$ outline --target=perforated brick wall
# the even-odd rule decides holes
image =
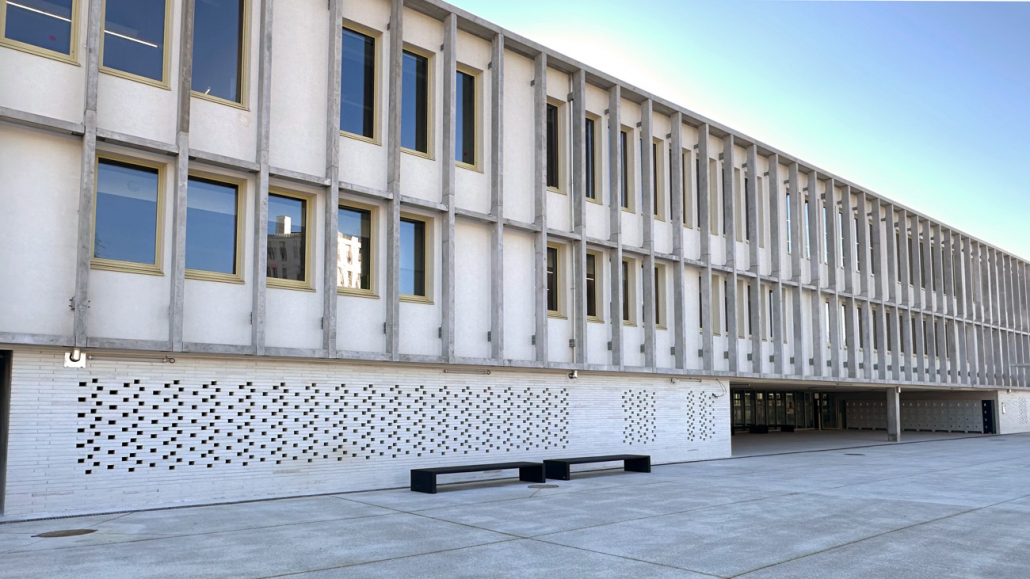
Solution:
[[[600,376],[587,373],[572,381],[564,374],[498,370],[489,375],[444,373],[440,368],[235,359],[179,358],[175,364],[123,361],[91,361],[85,370],[65,369],[59,351],[17,351],[14,357],[5,516],[102,512],[173,505],[408,486],[411,467],[629,452],[650,454],[655,464],[729,456],[728,399],[723,386],[714,382],[692,383],[642,375]],[[447,477],[440,482],[493,478],[503,475],[489,473]]]

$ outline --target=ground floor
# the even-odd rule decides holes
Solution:
[[[263,358],[93,351],[76,363],[62,349],[20,348],[0,352],[0,521],[101,513],[408,487],[412,468],[618,454],[648,454],[653,465],[700,462],[749,455],[881,444],[900,437],[902,441],[1029,431],[1027,392],[986,389],[906,388],[806,383],[741,384],[715,375],[693,379],[638,372],[560,372],[523,368],[461,367]],[[449,478],[450,482],[484,481],[508,476],[495,470]],[[611,465],[594,463],[577,470],[601,470]],[[900,417],[891,433],[892,413]]]
[[[444,486],[438,495],[389,490],[53,520],[0,524],[1,575],[12,578],[291,577],[322,579],[334,577],[749,577],[935,577],[1022,579],[1030,565],[1030,488],[1030,435],[1010,435],[874,446],[856,450],[811,452],[656,466],[650,474],[609,471],[581,474],[552,488],[533,488],[513,480]],[[88,534],[55,538],[38,537],[42,533],[78,529],[95,531]]]

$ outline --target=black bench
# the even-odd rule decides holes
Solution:
[[[571,465],[578,464],[619,461],[624,461],[624,471],[651,473],[650,455],[609,455],[607,456],[598,456],[558,459],[544,460],[544,466],[547,478],[567,481],[571,479]]]
[[[542,463],[526,462],[510,462],[506,463],[481,464],[461,466],[415,469],[410,471],[411,491],[435,494],[437,490],[436,475],[511,469],[519,469],[519,479],[523,481],[541,483],[545,483],[544,470]]]

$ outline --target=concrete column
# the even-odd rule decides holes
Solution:
[[[810,263],[811,273],[811,284],[817,287],[821,287],[821,270],[820,266],[822,259],[821,244],[824,240],[821,215],[823,209],[820,202],[819,187],[819,176],[817,171],[813,170],[809,174],[808,180],[809,206],[809,238],[811,253]]]
[[[456,305],[455,300],[456,267],[455,262],[455,192],[456,92],[456,77],[457,71],[456,52],[457,16],[453,13],[448,13],[444,19],[442,106],[442,151],[441,158],[442,202],[447,211],[440,216],[444,219],[441,224],[442,240],[442,304],[441,355],[447,362],[453,362],[455,354]]]
[[[326,177],[329,183],[324,200],[324,219],[323,312],[322,326],[323,336],[323,348],[328,358],[336,357],[337,335],[338,280],[337,276],[338,248],[339,164],[339,140],[342,51],[342,0],[335,0],[330,3],[328,92],[327,98],[326,153]],[[263,24],[262,29],[267,29],[270,36],[272,25],[271,15],[269,11],[267,23]],[[271,62],[271,44],[267,46],[269,66]]]
[[[824,308],[825,310],[823,293],[817,289],[812,291],[812,300],[811,309],[812,311],[811,322],[813,328],[812,337],[812,364],[814,376],[825,376],[825,356],[827,345],[829,338],[825,331],[826,323]]]
[[[490,80],[491,86],[491,146],[490,157],[491,215],[495,220],[491,225],[492,232],[491,247],[491,330],[490,334],[491,350],[491,358],[495,361],[502,361],[504,357],[504,267],[503,258],[504,236],[503,188],[504,112],[504,36],[496,33],[491,44]]]
[[[709,124],[700,124],[697,129],[698,135],[698,165],[700,169],[698,177],[698,217],[700,244],[700,253],[701,261],[707,265],[711,264],[711,236],[719,233],[711,231],[711,200],[710,191],[711,185],[710,180],[712,176],[709,167],[711,158],[709,132]]]
[[[920,246],[920,257],[923,268],[923,273],[922,277],[923,285],[923,296],[922,309],[929,311],[933,311],[933,288],[934,278],[932,253],[933,253],[932,243],[931,222],[928,220],[921,220],[921,228],[923,242]]]
[[[827,340],[829,344],[829,363],[830,370],[828,374],[829,378],[837,378],[843,375],[848,375],[846,371],[842,371],[840,355],[841,349],[849,345],[847,341],[850,327],[845,328],[845,344],[841,340],[842,329],[848,321],[842,318],[840,310],[841,302],[839,296],[836,292],[827,292],[829,303],[828,313],[829,329]]]
[[[924,315],[925,354],[926,362],[926,379],[930,382],[937,382],[939,378],[937,363],[936,325],[937,319],[932,313]]]
[[[646,254],[644,258],[644,273],[642,277],[644,326],[644,341],[645,367],[652,368],[656,367],[655,346],[656,331],[654,294],[655,290],[654,231],[654,192],[657,185],[652,179],[653,153],[652,149],[653,135],[652,100],[646,99],[640,104],[641,116],[641,199],[643,230],[643,243]]]
[[[864,302],[863,307],[860,313],[862,326],[859,335],[859,342],[863,349],[863,358],[860,369],[860,375],[867,380],[872,378],[875,361],[872,337],[872,302]]]
[[[896,382],[900,381],[902,377],[901,364],[902,366],[901,347],[901,329],[902,319],[900,316],[900,310],[895,305],[888,309],[885,305],[890,322],[890,328],[885,328],[887,331],[888,340],[886,344],[891,356],[890,363],[890,379]]]
[[[900,387],[887,388],[887,433],[888,442],[900,442],[901,424],[900,397]]]
[[[185,301],[185,257],[187,198],[189,167],[189,141],[192,74],[194,7],[195,0],[186,0],[183,4],[183,17],[181,26],[180,56],[176,134],[177,149],[175,169],[172,222],[172,260],[169,317],[169,350],[182,351],[183,320]],[[97,0],[91,0],[90,19],[92,20]],[[93,57],[92,41],[90,41],[90,62]],[[87,67],[93,66],[91,61]],[[96,162],[91,159],[89,164]]]
[[[257,159],[259,167],[253,217],[254,233],[253,244],[254,248],[251,329],[251,345],[255,355],[262,356],[265,352],[265,323],[266,301],[267,259],[267,226],[269,175],[270,168],[269,157],[270,135],[272,45],[273,0],[266,0],[262,3],[261,28],[259,46],[259,70],[257,106]],[[337,130],[330,133],[338,138],[338,125]],[[329,186],[336,186],[335,182],[331,181]]]
[[[623,294],[621,228],[621,207],[620,196],[622,177],[621,158],[619,152],[619,144],[621,136],[621,90],[619,85],[613,85],[609,90],[608,127],[609,209],[609,240],[615,245],[611,252],[610,318],[611,348],[611,366],[622,369],[623,363],[623,303],[626,298]]]
[[[686,302],[686,294],[684,285],[683,246],[684,211],[684,178],[682,132],[682,112],[675,112],[671,118],[670,161],[671,167],[670,180],[671,222],[673,226],[673,252],[676,260],[672,268],[674,297],[673,302],[673,312],[675,328],[674,341],[674,360],[676,369],[686,369]]]
[[[547,54],[542,52],[534,58],[534,178],[534,224],[537,229],[535,237],[535,356],[538,363],[546,364],[548,360],[548,330],[546,261],[547,247],[547,213],[546,209],[547,193],[546,179],[547,163],[546,116],[547,94]]]
[[[762,312],[763,291],[761,285],[760,279],[757,275],[748,281],[750,289],[749,310],[749,319],[751,327],[751,345],[752,353],[750,371],[756,374],[762,374],[762,339],[764,335]],[[752,240],[751,245],[755,246],[758,242],[757,235],[757,228],[753,228],[752,232],[756,234]]]
[[[843,234],[836,218],[837,208],[835,189],[835,181],[831,178],[827,183],[824,198],[824,207],[820,216],[828,214],[826,226],[827,231],[825,238],[827,258],[827,275],[828,287],[835,292],[840,289],[841,281],[845,282],[845,288],[849,288],[848,275],[848,266],[850,262],[850,254],[845,254],[843,258],[845,265],[843,269],[839,266],[842,258],[840,254],[841,246],[840,239]],[[847,195],[842,195],[842,199]]]
[[[73,328],[74,346],[86,347],[89,301],[89,280],[94,236],[93,223],[95,199],[97,111],[100,41],[102,29],[102,0],[90,0],[87,18],[87,51],[85,73],[86,82],[83,115],[84,132],[82,141],[77,234],[75,292],[73,300]]]
[[[955,314],[965,319],[969,319],[971,308],[967,307],[968,281],[968,261],[967,257],[968,251],[967,247],[968,241],[963,239],[961,235],[955,232],[952,237],[952,245],[956,255],[956,262],[953,267],[955,268],[955,283],[954,287],[955,303]]]
[[[945,283],[944,279],[943,244],[942,229],[939,224],[933,224],[931,228],[931,233],[933,237],[932,253],[933,263],[933,283],[930,289],[934,293],[933,311],[937,313],[943,313],[946,300]]]
[[[912,282],[911,276],[912,268],[910,264],[910,254],[909,250],[911,246],[909,241],[910,229],[910,221],[906,211],[901,210],[899,214],[898,227],[899,238],[898,240],[899,259],[898,268],[901,298],[898,303],[905,306],[912,306],[912,293],[910,289]]]
[[[875,321],[873,330],[875,333],[874,342],[879,345],[876,349],[876,363],[875,372],[871,375],[878,380],[886,380],[888,375],[887,372],[888,360],[887,355],[889,350],[887,338],[886,324],[889,314],[887,313],[888,307],[884,303],[874,311],[870,303],[870,314]],[[868,360],[866,366],[867,370],[872,366]]]
[[[748,246],[749,254],[749,271],[758,275],[759,271],[760,258],[759,249],[761,242],[758,211],[759,205],[757,186],[758,179],[757,146],[753,144],[747,148],[747,155],[745,171],[747,178],[745,182],[745,194],[747,201],[745,205],[747,212],[745,216],[751,236]]]
[[[966,322],[961,320],[956,322],[956,328],[957,332],[956,341],[957,353],[956,364],[958,376],[958,383],[966,385],[970,384],[968,357],[968,344],[969,336]]]
[[[925,293],[922,287],[924,278],[923,269],[923,259],[922,250],[920,242],[920,233],[922,220],[916,215],[913,215],[911,219],[912,224],[910,229],[912,244],[909,257],[911,261],[913,277],[910,280],[913,289],[912,293],[913,299],[911,304],[914,308],[922,310],[925,306]]]
[[[926,360],[925,356],[926,352],[925,345],[926,331],[924,323],[924,317],[921,310],[914,310],[912,314],[915,325],[914,334],[914,346],[916,374],[916,380],[920,382],[927,382],[926,364]]]
[[[866,199],[866,193],[859,191],[856,192],[857,218],[858,224],[856,233],[857,243],[857,268],[859,272],[859,280],[860,282],[859,289],[862,296],[870,297],[869,286],[870,269],[868,254],[869,250],[868,229],[868,215]],[[850,186],[846,189],[850,190]]]
[[[911,310],[899,310],[899,324],[903,348],[902,351],[904,355],[901,362],[905,381],[911,382],[913,379],[913,370],[915,355],[913,347],[912,322],[912,314]]]
[[[732,134],[727,134],[723,139],[723,165],[722,169],[723,177],[722,197],[723,205],[723,219],[725,232],[726,264],[730,269],[737,269],[736,262],[736,201],[734,177],[735,159],[735,142]]]
[[[784,337],[783,279],[782,256],[785,229],[780,221],[782,196],[779,158],[778,154],[774,153],[768,157],[768,169],[769,190],[767,203],[770,227],[770,242],[771,275],[777,280],[772,285],[773,296],[769,314],[772,327],[773,351],[773,372],[778,375],[783,375],[785,371],[784,358]],[[791,234],[787,230],[786,235]]]
[[[954,366],[954,353],[952,348],[951,331],[950,323],[946,318],[942,317],[937,320],[937,343],[936,353],[939,370],[939,382],[944,383],[953,382],[951,370]]]
[[[880,215],[880,209],[881,203],[879,198],[867,196],[872,226],[872,238],[870,242],[872,283],[873,291],[868,294],[872,299],[885,300],[885,295],[883,290],[885,277],[884,273],[883,234],[884,230]]]
[[[975,360],[975,365],[972,371],[975,385],[984,385],[987,383],[985,370],[986,366],[986,354],[987,350],[985,346],[984,335],[984,329],[982,323],[973,323],[973,335],[976,343]]]
[[[897,257],[897,242],[896,237],[897,229],[894,206],[884,201],[884,234],[886,246],[887,299],[895,304],[900,304],[900,298],[898,290],[899,271],[900,267]]]
[[[844,321],[845,339],[847,351],[847,377],[852,379],[860,377],[858,365],[858,351],[861,347],[860,336],[857,330],[857,305],[854,298],[849,298],[845,304]]]
[[[808,356],[806,356],[803,348],[804,338],[803,306],[802,301],[802,289],[800,284],[791,288],[791,301],[793,322],[792,327],[794,369],[794,373],[799,377],[805,375],[808,364]],[[814,292],[816,297],[818,297],[818,292]],[[818,342],[814,338],[813,343]]]
[[[401,138],[402,81],[403,63],[403,0],[391,0],[391,14],[389,27],[388,102],[388,123],[386,140],[387,152],[387,193],[389,197],[386,208],[387,234],[386,263],[386,354],[394,361],[399,360],[399,325],[400,311],[399,292],[400,250]]]
[[[804,203],[804,195],[799,186],[799,165],[794,162],[789,165],[787,191],[791,196],[791,221],[789,235],[790,235],[792,248],[791,255],[791,279],[799,284],[802,280],[801,271],[802,257],[804,253],[804,248],[802,234],[804,217],[803,213]]]
[[[581,69],[572,74],[572,145],[573,185],[572,192],[573,234],[577,239],[572,244],[573,280],[574,338],[575,342],[574,361],[577,365],[585,366],[587,349],[586,266],[586,167],[585,122],[586,118],[585,71]]]
[[[739,371],[738,345],[740,340],[737,319],[737,287],[738,277],[735,270],[729,273],[725,274],[726,286],[725,290],[727,353],[730,371],[735,373]],[[727,231],[727,244],[734,237]],[[714,307],[720,307],[717,303]]]
[[[942,287],[943,303],[942,313],[953,316],[957,315],[954,298],[955,294],[955,290],[954,277],[955,273],[954,268],[955,262],[954,255],[955,249],[952,239],[952,231],[941,227],[942,259],[942,265],[943,279],[944,283]]]

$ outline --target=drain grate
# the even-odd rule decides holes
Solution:
[[[528,488],[540,489],[544,489],[559,488],[559,485],[549,484],[535,484],[531,485],[528,485]]]
[[[865,454],[857,453],[845,453],[846,456],[865,456]]]
[[[68,530],[62,530],[46,532],[34,536],[32,537],[47,538],[55,538],[66,537],[90,534],[95,532],[95,529],[70,529]]]

